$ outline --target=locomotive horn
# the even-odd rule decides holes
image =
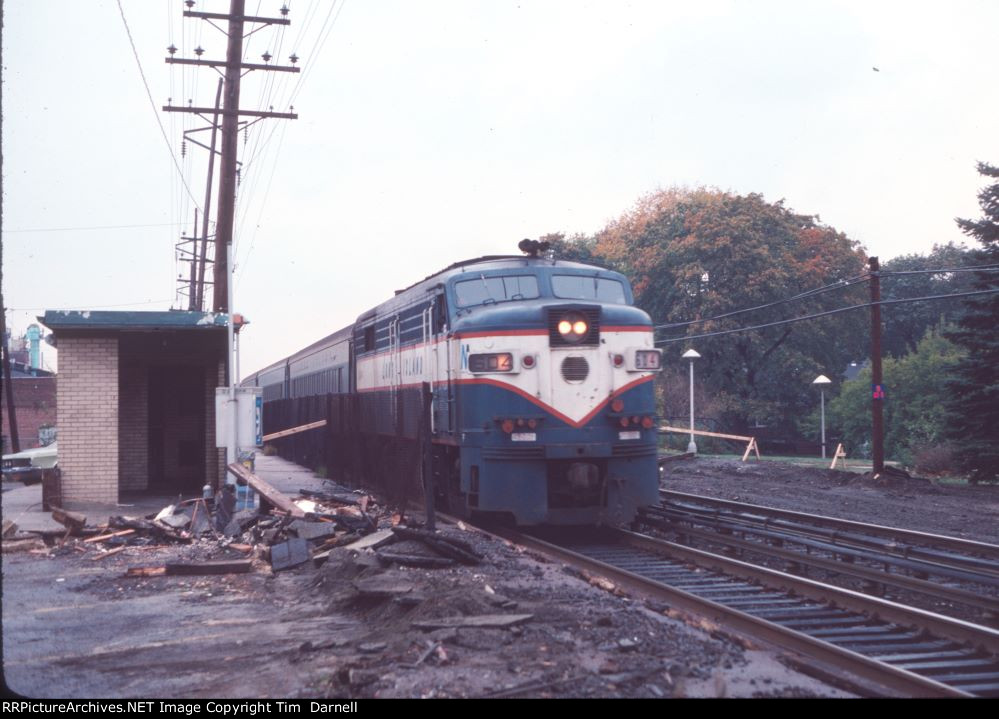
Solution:
[[[524,253],[530,257],[537,258],[540,252],[546,252],[550,247],[550,242],[533,240],[525,238],[518,244],[518,248]]]

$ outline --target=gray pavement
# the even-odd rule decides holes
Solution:
[[[51,512],[42,510],[42,484],[25,486],[18,482],[3,483],[1,500],[3,520],[13,520],[21,531],[53,531],[63,529],[62,525],[52,519]],[[87,523],[93,526],[106,523],[110,515],[138,517],[158,512],[164,507],[181,499],[190,499],[201,494],[172,495],[156,494],[127,494],[116,504],[88,503],[69,503],[64,508],[87,515]],[[278,490],[295,497],[302,488],[318,491],[328,484],[311,471],[275,456],[271,458],[258,453],[255,464],[255,472]]]

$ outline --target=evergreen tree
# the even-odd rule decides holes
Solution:
[[[999,326],[999,273],[995,269],[976,273],[974,290],[992,290],[996,292],[968,299],[966,309],[949,338],[967,350],[965,358],[958,363],[953,373],[948,403],[949,433],[957,452],[957,461],[972,481],[999,481]],[[964,233],[976,239],[982,247],[975,257],[977,264],[999,266],[999,167],[979,162],[978,172],[992,181],[978,195],[984,218],[977,220],[957,219],[958,225]]]

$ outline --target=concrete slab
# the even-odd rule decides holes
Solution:
[[[42,509],[41,488],[39,484],[25,486],[18,482],[3,483],[2,491],[2,519],[16,522],[22,531],[56,531],[65,528],[60,524],[51,518],[51,513]],[[106,523],[109,516],[118,515],[140,517],[157,512],[167,505],[178,501],[177,495],[143,495],[127,495],[119,503],[111,504],[74,502],[62,508],[86,515],[88,525],[93,526]]]

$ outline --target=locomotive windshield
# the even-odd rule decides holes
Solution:
[[[540,296],[537,278],[533,275],[520,275],[488,276],[480,275],[477,278],[459,281],[454,284],[455,295],[458,307],[469,307],[483,304],[500,302],[513,300],[534,299]]]
[[[623,284],[618,280],[594,276],[580,275],[565,275],[557,274],[552,276],[552,287],[555,297],[566,299],[573,299],[596,300],[603,302],[617,304],[626,304],[627,302]]]

